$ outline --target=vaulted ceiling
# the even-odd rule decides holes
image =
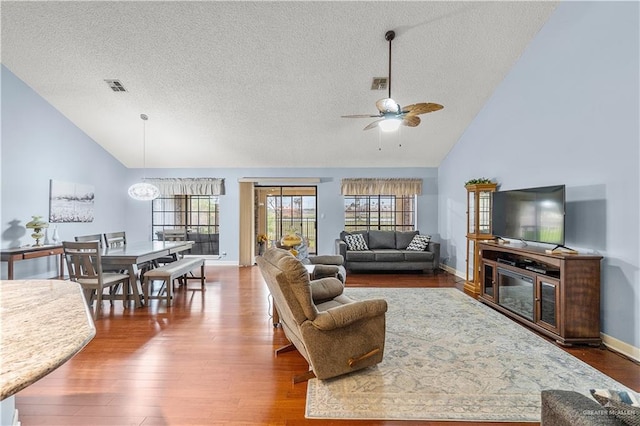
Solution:
[[[146,166],[172,168],[255,167],[434,167],[440,164],[557,6],[557,2],[490,2],[424,1],[420,2],[338,1],[307,2],[197,1],[16,2],[2,1],[2,63],[60,112],[127,167],[143,166],[143,112],[149,116],[146,126]],[[392,97],[402,105],[428,101],[445,105],[443,110],[420,116],[423,122],[416,128],[402,127],[396,134],[362,129],[374,119],[345,119],[342,115],[376,113],[375,101],[387,97],[387,91],[371,90],[372,79],[388,74],[388,43],[383,36],[389,29],[397,32],[392,47]],[[105,82],[106,78],[120,80],[127,92],[113,92]]]

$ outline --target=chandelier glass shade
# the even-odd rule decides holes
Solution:
[[[129,187],[128,192],[129,196],[134,199],[142,201],[149,201],[155,199],[159,197],[160,193],[159,189],[155,185],[145,182],[140,182],[134,184]]]
[[[128,193],[131,198],[142,201],[149,201],[158,198],[160,194],[159,188],[152,184],[144,182],[144,176],[143,181],[132,185],[128,188]],[[149,117],[145,114],[141,114],[140,117],[143,121],[143,174],[146,168],[146,122]]]

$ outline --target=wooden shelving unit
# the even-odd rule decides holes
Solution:
[[[475,295],[479,294],[481,285],[480,276],[480,257],[478,244],[485,241],[491,241],[495,238],[492,234],[491,217],[491,193],[496,190],[497,183],[485,183],[483,184],[469,184],[464,187],[467,189],[467,232],[466,237],[467,241],[466,252],[466,280],[464,286],[464,290]]]

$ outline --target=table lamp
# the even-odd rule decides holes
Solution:
[[[32,216],[32,220],[25,225],[25,227],[34,231],[30,236],[36,240],[35,247],[42,246],[40,240],[45,236],[42,232],[42,228],[46,228],[50,225],[45,221],[43,220],[41,216]]]

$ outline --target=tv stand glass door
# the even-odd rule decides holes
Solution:
[[[498,292],[499,304],[505,308],[531,321],[534,321],[534,287],[535,279],[528,275],[522,274],[502,268],[498,268]]]

